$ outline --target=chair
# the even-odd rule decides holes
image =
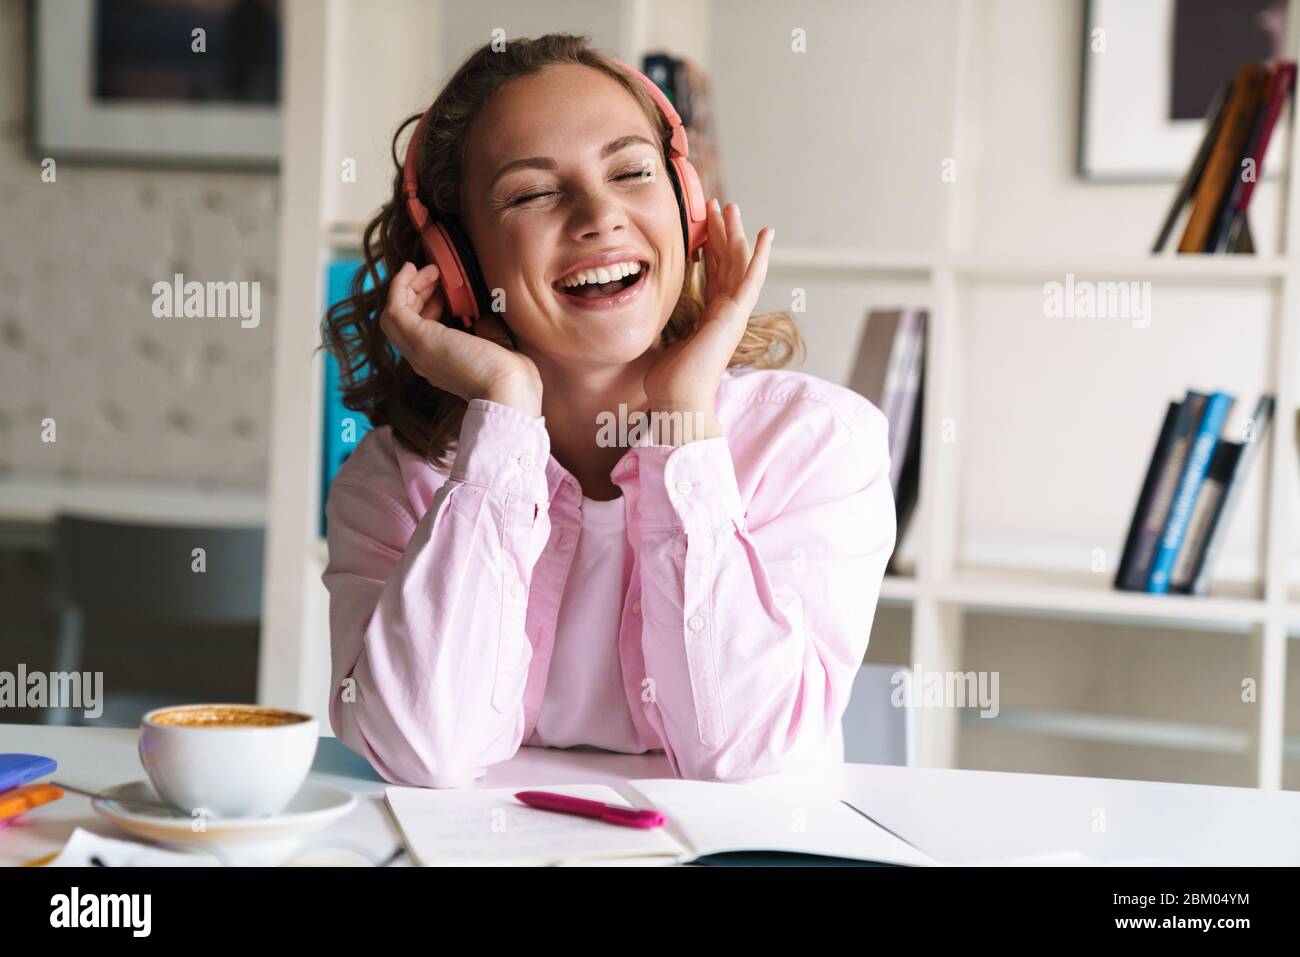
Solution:
[[[907,693],[905,683],[911,684],[912,669],[905,665],[866,664],[861,667],[855,678],[851,698],[842,720],[846,762],[910,766],[916,762],[913,750],[915,738],[913,709],[894,705],[893,698]]]
[[[81,671],[87,621],[100,617],[126,618],[146,624],[234,625],[259,623],[261,613],[264,529],[140,524],[65,514],[56,517],[54,533],[54,567],[58,623],[55,672]],[[104,696],[130,724],[152,705],[166,701],[149,702],[147,694],[123,692],[116,681],[105,681]],[[77,723],[82,708],[48,708],[46,724]],[[204,549],[204,572],[193,571],[195,548]]]

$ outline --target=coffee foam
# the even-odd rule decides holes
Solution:
[[[270,727],[301,723],[309,719],[301,714],[270,708],[221,706],[223,707],[210,707],[179,708],[161,712],[152,716],[150,720],[155,724],[166,726],[197,727]]]

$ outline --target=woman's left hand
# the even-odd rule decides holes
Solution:
[[[694,434],[688,438],[704,438],[722,434],[714,412],[716,390],[745,330],[765,280],[774,230],[768,227],[760,230],[752,257],[737,204],[731,203],[720,210],[716,198],[708,204],[708,240],[702,248],[707,274],[704,311],[694,331],[686,339],[671,343],[645,374],[644,387],[652,412],[695,413],[703,425],[705,435]]]

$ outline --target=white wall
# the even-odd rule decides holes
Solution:
[[[340,104],[331,133],[333,146],[326,164],[330,187],[325,220],[364,224],[391,194],[394,167],[389,153],[393,132],[405,117],[427,107],[455,68],[475,49],[493,38],[493,30],[502,29],[507,40],[553,32],[587,33],[597,47],[627,58],[639,11],[649,11],[647,5],[606,0],[481,0],[472,4],[434,0],[369,0],[340,6],[345,25],[338,41],[352,52],[337,50],[330,73],[331,95]],[[706,63],[711,25],[707,4],[685,0],[657,0],[658,15],[643,19],[650,46],[662,45]],[[357,182],[344,182],[339,175],[343,159],[357,160]],[[357,51],[384,51],[383,56],[357,55]]]
[[[273,173],[234,173],[58,164],[56,182],[46,183],[28,145],[29,91],[28,4],[20,0],[0,0],[0,470],[29,474],[134,478],[256,487],[266,482],[272,333],[275,313],[277,175]],[[179,272],[198,281],[260,281],[261,322],[257,328],[241,328],[239,321],[159,320],[152,315],[152,284]],[[57,442],[41,441],[41,421],[49,415],[57,422]]]

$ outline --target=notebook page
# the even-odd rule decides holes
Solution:
[[[405,787],[387,787],[386,798],[412,856],[421,865],[495,864],[548,865],[569,861],[605,858],[679,857],[687,851],[662,828],[639,829],[613,825],[596,819],[533,808],[513,797],[518,790],[545,790],[626,807],[632,805],[606,785],[553,785],[527,788],[465,789],[428,789]]]
[[[926,867],[938,863],[834,798],[816,791],[793,789],[783,783],[759,781],[732,783],[669,779],[642,779],[627,783],[674,823],[691,846],[692,856],[735,851],[785,851]]]

